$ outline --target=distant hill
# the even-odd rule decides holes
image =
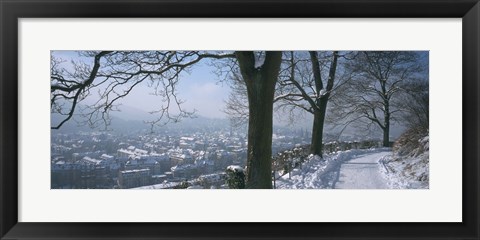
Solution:
[[[151,132],[151,126],[144,122],[155,119],[155,116],[141,109],[123,104],[120,108],[121,111],[111,111],[111,124],[107,129],[120,133],[147,132]],[[154,131],[183,131],[187,132],[198,131],[213,131],[230,129],[230,123],[229,119],[210,118],[206,116],[197,116],[194,118],[184,118],[179,122],[155,127]],[[274,121],[274,129],[306,130],[311,135],[312,121],[311,116],[307,115],[305,119],[296,122],[292,124],[286,124],[280,121]],[[365,134],[358,133],[358,129],[352,128],[347,128],[341,135],[339,140],[346,141],[372,139],[381,137],[381,132],[377,132],[375,135],[361,136]],[[92,129],[88,126],[81,126],[77,123],[80,118],[74,117],[63,126],[58,132],[94,131],[103,130],[102,127],[96,129]],[[332,125],[325,124],[325,141],[330,141],[337,140],[338,134],[338,129],[332,129]],[[390,135],[392,140],[396,140],[405,130],[406,128],[392,124]],[[51,123],[59,123],[64,117],[57,115],[51,115]],[[245,127],[242,131],[246,131]]]

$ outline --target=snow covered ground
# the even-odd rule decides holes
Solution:
[[[317,156],[310,156],[301,168],[294,169],[291,174],[287,174],[276,180],[276,187],[280,189],[320,189],[343,188],[352,189],[367,188],[371,189],[382,188],[389,188],[387,181],[380,172],[382,166],[378,161],[386,156],[393,154],[390,148],[378,148],[376,149],[358,149],[343,151],[326,155],[323,160]]]
[[[405,149],[405,147],[400,148],[399,150],[392,155],[387,155],[379,161],[385,166],[382,169],[382,173],[388,180],[389,187],[397,189],[429,189],[429,137],[427,136],[420,139],[418,145],[412,149]]]
[[[379,168],[383,167],[377,162],[381,159],[386,156],[391,155],[391,151],[382,151],[382,152],[366,154],[352,159],[341,164],[340,169],[338,172],[336,181],[333,182],[333,188],[338,189],[385,189],[389,188],[386,180],[380,172]]]

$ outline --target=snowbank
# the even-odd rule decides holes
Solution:
[[[228,170],[232,172],[244,172],[244,169],[241,167],[237,165],[231,165],[227,167],[227,171]]]
[[[405,189],[429,189],[429,136],[424,134],[412,132],[408,132],[401,136],[394,147],[394,154],[390,156],[386,156],[379,162],[383,164],[382,172],[389,182],[390,188]]]

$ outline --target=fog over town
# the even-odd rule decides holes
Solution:
[[[125,115],[125,119],[114,117],[109,130],[91,129],[87,126],[79,127],[74,123],[67,124],[60,130],[52,132],[51,139],[52,181],[52,188],[174,188],[186,181],[195,183],[207,188],[222,188],[225,183],[225,170],[230,165],[246,166],[247,152],[246,128],[238,128],[232,127],[228,119],[199,117],[185,119],[177,123],[171,123],[151,132],[149,126],[135,117],[127,115],[143,113],[145,118],[149,114],[130,106],[130,112],[116,115]],[[274,154],[310,144],[311,132],[307,127],[287,125],[275,125],[272,143],[272,153]],[[333,134],[327,134],[329,143],[337,140],[347,142],[367,140],[366,136],[344,134],[340,138]],[[380,134],[375,140],[380,141]]]

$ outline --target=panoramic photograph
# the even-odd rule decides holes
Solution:
[[[215,51],[89,51],[51,50],[50,55],[51,91],[50,95],[51,189],[131,189],[142,190],[167,189],[429,189],[429,51],[423,51]]]

